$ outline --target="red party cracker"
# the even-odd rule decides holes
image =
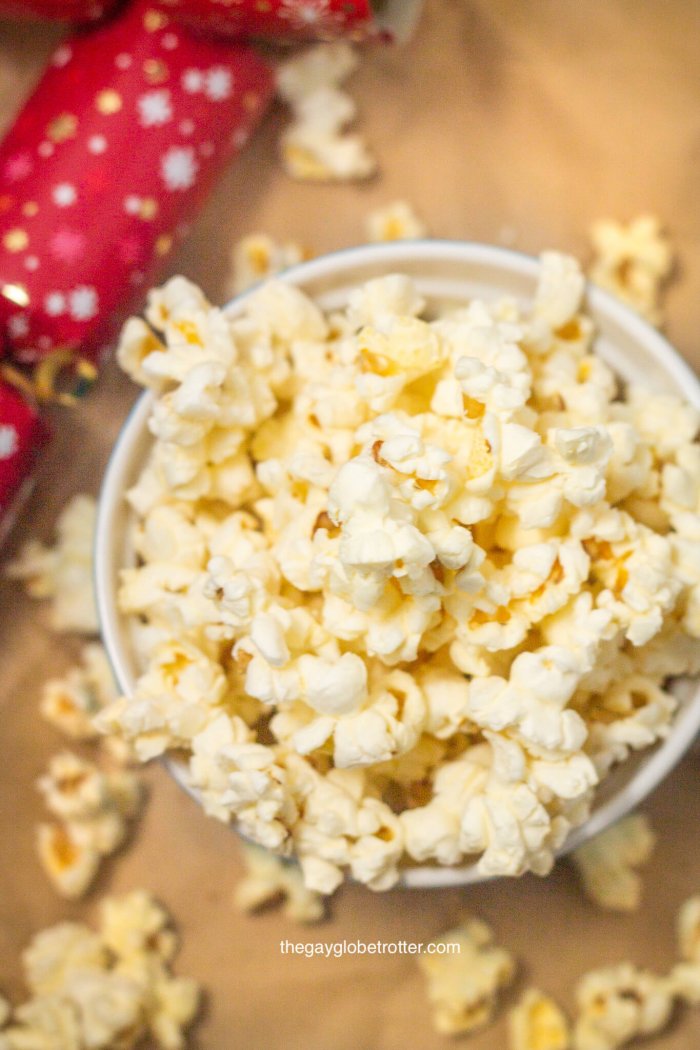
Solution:
[[[176,17],[185,19],[219,34],[242,37],[254,37],[301,41],[338,39],[343,38],[355,41],[384,38],[385,34],[378,24],[370,0],[229,0],[160,0],[161,5]]]
[[[32,471],[37,454],[49,438],[48,428],[43,423],[35,406],[23,397],[17,389],[0,379],[0,543],[14,521],[14,511],[22,496],[30,488]]]
[[[62,21],[80,24],[100,21],[110,10],[116,6],[117,0],[0,0],[0,17],[23,19],[43,19],[51,21]]]
[[[274,77],[266,62],[248,47],[196,37],[147,4],[136,3],[106,25],[79,32],[59,47],[41,81],[0,146],[0,326],[14,360],[29,363],[60,348],[71,348],[82,357],[97,360],[118,325],[180,238],[224,165],[243,147],[274,94]]]

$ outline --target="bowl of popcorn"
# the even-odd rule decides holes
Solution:
[[[150,294],[144,320],[132,317],[122,334],[117,356],[129,375],[149,389],[138,401],[115,446],[101,493],[96,560],[97,593],[104,638],[123,696],[100,715],[101,729],[125,738],[143,761],[165,756],[172,772],[206,810],[253,841],[299,862],[308,887],[330,894],[346,875],[371,887],[461,885],[500,875],[547,874],[557,856],[606,827],[640,802],[676,764],[700,728],[700,694],[692,680],[700,669],[700,382],[664,338],[610,295],[587,286],[575,260],[551,251],[536,259],[500,249],[456,242],[418,241],[351,249],[301,264],[217,310],[183,277]]]

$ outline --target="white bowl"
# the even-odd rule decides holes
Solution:
[[[421,293],[432,303],[459,303],[475,297],[492,298],[506,294],[525,301],[532,299],[539,270],[536,259],[504,249],[466,243],[428,240],[359,247],[330,254],[287,270],[282,279],[302,288],[326,310],[343,306],[351,290],[371,278],[396,271],[413,276]],[[129,514],[124,494],[137,478],[152,440],[146,425],[154,399],[147,392],[137,401],[115,444],[103,482],[98,515],[95,563],[97,601],[104,642],[121,690],[131,692],[138,672],[130,640],[127,620],[117,610],[118,569],[134,563],[127,539]],[[622,379],[679,395],[700,409],[700,382],[688,365],[658,332],[604,291],[590,287],[588,294],[589,310],[597,325],[596,351]],[[671,688],[683,701],[667,740],[622,765],[601,785],[591,817],[570,835],[560,853],[568,852],[636,808],[676,765],[700,730],[700,689],[695,681],[677,680]],[[405,868],[400,885],[408,887],[444,887],[485,881],[474,864],[453,868],[430,865]],[[170,759],[165,762],[181,785],[195,797],[182,762]],[[247,293],[235,299],[227,309],[234,316],[242,311]]]

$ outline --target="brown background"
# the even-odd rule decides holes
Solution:
[[[700,143],[700,5],[694,0],[478,0],[429,0],[419,34],[408,49],[368,55],[351,88],[362,109],[362,125],[380,155],[382,176],[367,186],[312,187],[291,183],[276,164],[275,139],[285,115],[275,112],[237,166],[227,173],[174,267],[197,279],[216,301],[224,294],[230,247],[238,237],[257,228],[301,241],[320,251],[359,241],[366,210],[400,196],[410,199],[435,235],[513,244],[529,252],[553,246],[586,253],[589,222],[603,214],[625,219],[645,209],[659,213],[670,228],[681,261],[679,277],[668,296],[669,334],[685,355],[699,364],[700,210],[697,204]],[[32,783],[62,741],[35,713],[40,682],[66,668],[78,646],[48,632],[46,612],[4,584],[0,593],[0,986],[15,999],[22,993],[17,953],[36,929],[62,918],[92,917],[100,894],[146,885],[172,909],[185,935],[178,969],[201,979],[209,990],[209,1008],[192,1044],[202,1050],[293,1048],[353,1050],[438,1049],[450,1043],[432,1033],[420,975],[411,957],[315,960],[279,955],[279,939],[332,941],[344,938],[421,940],[444,930],[467,908],[484,916],[523,963],[517,988],[533,981],[571,1005],[573,984],[584,969],[628,958],[661,971],[673,962],[673,914],[686,895],[700,890],[698,754],[687,761],[647,805],[661,840],[645,881],[645,907],[633,917],[607,916],[583,900],[571,870],[561,865],[546,882],[532,878],[464,890],[378,894],[348,886],[333,903],[331,921],[315,930],[297,927],[273,911],[253,919],[236,914],[230,898],[240,867],[236,837],[202,815],[157,766],[147,772],[152,798],[133,846],[109,865],[85,904],[65,905],[49,889],[33,856],[33,825],[42,812]],[[65,417],[15,540],[31,535],[48,536],[57,511],[72,492],[96,489],[111,443],[135,391],[108,366],[87,404]],[[0,123],[9,123],[59,35],[55,29],[0,24]],[[684,1013],[671,1031],[651,1044],[665,1050],[691,1050],[700,1038],[700,1011]],[[466,1044],[476,1050],[498,1050],[506,1045],[503,1021]]]

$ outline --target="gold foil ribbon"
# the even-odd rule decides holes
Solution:
[[[26,372],[14,365],[6,362],[0,363],[0,377],[18,389],[21,393],[41,403],[53,403],[72,407],[83,397],[97,377],[97,370],[93,363],[79,356],[75,350],[59,347],[47,354],[41,356],[30,373]],[[62,385],[69,375],[72,379],[72,386],[65,390]]]

